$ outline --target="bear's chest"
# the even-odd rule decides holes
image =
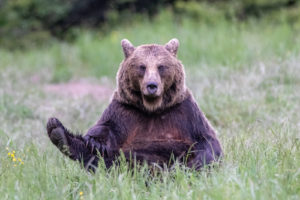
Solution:
[[[135,125],[128,130],[128,134],[127,138],[123,144],[121,148],[123,152],[130,152],[135,155],[137,159],[142,160],[146,160],[151,162],[155,162],[159,161],[166,162],[170,159],[172,153],[175,157],[175,158],[183,154],[189,150],[193,143],[188,133],[184,129],[179,126],[178,120],[163,116],[158,118],[142,118],[136,121]]]

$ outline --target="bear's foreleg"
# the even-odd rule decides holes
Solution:
[[[65,155],[72,159],[80,162],[84,164],[84,167],[88,170],[92,170],[94,171],[98,164],[99,159],[95,153],[91,150],[87,144],[86,140],[80,135],[75,135],[68,131],[58,119],[54,118],[50,118],[48,121],[47,126],[47,132],[50,139],[53,144]]]
[[[212,142],[207,142],[207,141],[201,144],[201,143],[195,146],[195,148],[192,153],[194,154],[194,157],[187,163],[190,168],[193,168],[197,170],[201,169],[203,166],[212,164],[213,162],[217,162],[219,161],[222,154],[221,148],[218,141],[217,140]]]

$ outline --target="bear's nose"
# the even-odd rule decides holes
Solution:
[[[147,89],[150,95],[151,94],[155,94],[158,88],[158,87],[156,82],[151,82],[147,84]]]

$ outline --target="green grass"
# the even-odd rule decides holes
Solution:
[[[133,25],[124,25],[107,34],[95,32],[82,32],[81,36],[73,43],[55,42],[51,45],[42,48],[11,52],[4,49],[0,51],[0,199],[173,199],[300,199],[300,191],[300,47],[299,30],[285,23],[273,24],[266,21],[251,21],[240,23],[222,21],[212,24],[199,23],[186,18],[174,22],[170,13],[160,15],[153,21],[138,22]],[[119,64],[123,57],[120,45],[121,38],[127,38],[137,45],[145,43],[164,43],[176,36],[180,41],[179,58],[183,61],[187,72],[187,85],[191,88],[198,103],[218,132],[225,154],[222,165],[210,171],[197,172],[177,166],[172,170],[150,175],[147,165],[130,171],[124,163],[119,167],[115,167],[108,171],[101,165],[95,175],[89,174],[76,163],[63,156],[51,143],[46,134],[45,125],[48,117],[56,116],[62,120],[64,124],[72,130],[84,132],[95,123],[109,102],[105,100],[96,100],[89,96],[77,98],[69,96],[60,96],[43,91],[44,86],[50,83],[83,80],[101,84],[114,84],[114,78]],[[15,156],[22,159],[23,165],[18,161],[14,162],[7,154],[15,150]]]

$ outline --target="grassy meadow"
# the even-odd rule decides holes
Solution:
[[[187,17],[177,19],[167,12],[159,15],[152,20],[139,20],[135,23],[122,25],[104,34],[100,32],[80,30],[80,37],[71,43],[52,41],[42,47],[11,51],[0,48],[0,199],[164,199],[295,199],[300,199],[300,28],[283,22],[271,23],[267,21],[248,20],[243,22],[221,20],[210,24],[195,21]],[[217,131],[225,154],[222,165],[211,170],[193,171],[177,165],[171,170],[165,170],[151,176],[147,166],[142,166],[138,169],[128,169],[126,164],[105,171],[102,162],[95,174],[88,173],[77,163],[63,156],[48,139],[45,128],[48,117],[56,116],[69,128],[75,132],[84,133],[97,121],[109,102],[110,95],[115,87],[115,77],[119,64],[123,58],[120,43],[120,39],[127,38],[134,44],[155,43],[164,44],[174,37],[179,38],[180,45],[178,58],[185,64],[187,85],[192,91],[200,107],[205,113]],[[95,97],[91,94],[76,96],[65,87],[66,83],[79,84],[102,88],[106,91]],[[57,90],[46,89],[59,86]]]

